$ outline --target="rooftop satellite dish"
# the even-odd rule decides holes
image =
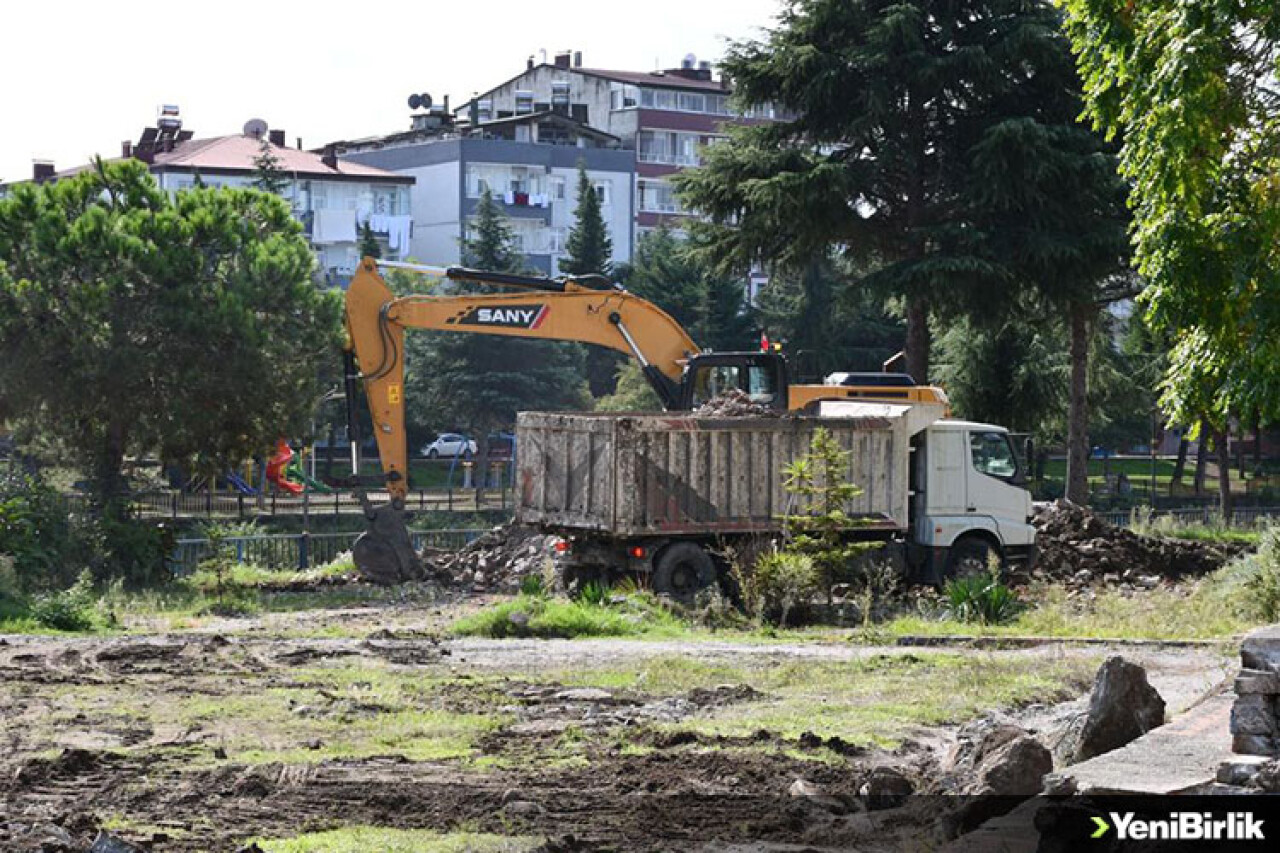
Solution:
[[[696,55],[692,53],[689,53],[684,56],[683,67],[688,68],[695,68],[697,60]]]
[[[423,93],[419,94],[415,93],[410,95],[408,99],[408,104],[411,109],[430,109],[432,102],[431,96],[427,93]]]
[[[244,124],[243,129],[243,133],[245,136],[257,139],[261,139],[268,133],[268,125],[263,119],[251,119]]]

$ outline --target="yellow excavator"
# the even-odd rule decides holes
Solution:
[[[359,429],[354,415],[357,384],[363,380],[390,503],[376,508],[361,496],[370,529],[358,539],[352,553],[357,569],[370,580],[391,583],[419,575],[419,564],[403,519],[409,476],[404,393],[404,336],[406,328],[587,343],[607,347],[635,358],[665,410],[690,410],[733,388],[745,393],[754,402],[771,408],[799,410],[818,400],[867,399],[947,404],[942,389],[918,385],[902,374],[836,374],[824,385],[789,385],[785,358],[778,352],[704,352],[671,316],[650,302],[596,275],[554,279],[453,267],[443,268],[365,258],[361,262],[347,289],[345,320],[348,338],[345,377],[353,476],[358,472]],[[395,296],[379,272],[379,265],[464,282],[504,289],[498,293]]]

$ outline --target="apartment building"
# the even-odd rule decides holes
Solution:
[[[634,211],[635,152],[621,148],[617,136],[587,125],[566,112],[547,104],[545,109],[455,124],[446,107],[414,118],[410,131],[385,136],[332,143],[331,149],[344,160],[413,177],[412,205],[416,219],[410,254],[424,263],[449,264],[460,263],[462,241],[468,237],[479,199],[486,188],[500,205],[529,267],[550,275],[559,275],[568,235],[575,222],[579,163],[583,164],[598,198],[612,241],[614,262],[625,262],[631,258]]]
[[[689,214],[676,198],[669,178],[683,168],[699,165],[702,149],[725,139],[727,126],[769,121],[782,117],[770,106],[755,109],[746,115],[735,112],[728,103],[731,92],[727,79],[714,77],[709,63],[687,56],[680,67],[650,72],[622,71],[583,67],[581,52],[561,52],[549,63],[535,64],[531,57],[522,73],[470,100],[458,112],[459,119],[480,124],[557,109],[584,125],[602,130],[617,138],[621,147],[635,151],[635,224],[639,235],[663,223],[679,231]]]
[[[280,194],[290,204],[316,254],[319,277],[329,286],[346,287],[358,261],[359,231],[368,222],[389,257],[407,257],[413,230],[411,191],[415,178],[363,164],[345,161],[329,153],[319,154],[286,146],[284,130],[271,130],[260,119],[247,122],[242,133],[198,139],[182,126],[176,108],[166,107],[155,127],[145,128],[138,140],[122,142],[120,159],[136,159],[146,163],[161,189],[174,193],[194,186],[252,188],[257,176],[256,160],[266,148],[275,158],[286,184]],[[33,181],[59,180],[89,168],[88,164],[61,171],[44,161],[35,163]]]

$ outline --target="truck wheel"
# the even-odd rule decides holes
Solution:
[[[654,591],[660,594],[666,594],[679,601],[690,603],[698,591],[715,583],[717,572],[711,556],[701,547],[691,542],[678,542],[666,548],[658,555],[653,569],[652,582]]]
[[[988,571],[990,559],[995,556],[1003,569],[1003,555],[985,539],[972,536],[960,539],[949,551],[944,577],[949,578],[983,574]]]

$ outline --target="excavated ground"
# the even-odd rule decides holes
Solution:
[[[857,803],[872,768],[889,764],[928,792],[948,737],[948,727],[920,728],[893,749],[765,728],[727,736],[684,726],[714,713],[763,707],[775,698],[745,682],[694,688],[657,681],[654,686],[582,687],[573,677],[593,668],[667,667],[675,657],[705,667],[840,665],[900,656],[904,665],[921,664],[911,650],[826,643],[788,646],[688,642],[436,640],[425,627],[378,631],[366,637],[292,638],[279,626],[240,634],[201,633],[121,638],[2,638],[0,654],[0,851],[84,852],[102,826],[144,849],[167,853],[240,850],[249,841],[355,824],[552,838],[545,850],[640,850],[785,849],[775,845],[802,844],[831,849],[886,849],[937,821],[936,805],[867,813]],[[1184,703],[1221,676],[1221,657],[1213,652],[1153,656],[1153,673]],[[1078,655],[1083,673],[1096,661],[1098,650],[1035,649],[982,654],[1017,656],[1019,669]],[[847,808],[787,795],[801,777]],[[421,626],[437,623],[440,615],[423,610]]]

